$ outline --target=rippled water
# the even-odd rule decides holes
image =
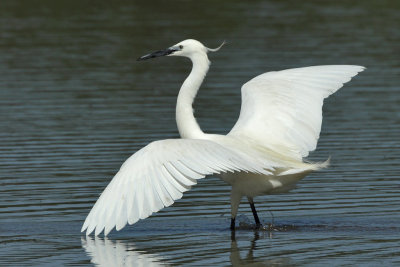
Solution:
[[[262,266],[329,265],[395,265],[400,263],[400,178],[400,88],[399,42],[400,8],[398,1],[364,1],[358,6],[346,1],[301,3],[297,1],[169,1],[125,2],[95,1],[4,1],[0,4],[0,265],[87,265],[92,263],[104,266],[195,265],[235,265],[258,264]],[[86,215],[103,189],[127,157],[150,141],[178,137],[174,116],[176,96],[181,83],[190,69],[189,61],[179,58],[164,58],[157,61],[135,62],[136,58],[148,52],[171,45],[186,38],[195,38],[214,48],[224,39],[229,42],[220,52],[210,55],[213,65],[195,103],[196,115],[202,128],[207,132],[226,133],[237,119],[240,105],[240,85],[261,72],[301,66],[325,64],[357,64],[366,66],[367,70],[325,102],[323,127],[318,150],[312,154],[311,159],[333,158],[330,169],[309,175],[290,193],[256,198],[256,205],[263,223],[275,222],[276,228],[270,231],[245,230],[253,222],[250,209],[244,201],[239,210],[242,229],[233,237],[228,229],[230,220],[229,187],[215,177],[204,179],[172,206],[143,221],[112,234],[106,239],[81,236],[80,228]]]

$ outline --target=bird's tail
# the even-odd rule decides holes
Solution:
[[[307,161],[303,162],[302,166],[297,168],[291,168],[282,172],[279,173],[278,176],[287,175],[298,173],[316,171],[328,167],[330,163],[330,156],[326,161],[320,162],[315,162]]]

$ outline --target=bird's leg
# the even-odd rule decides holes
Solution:
[[[252,212],[255,220],[256,226],[258,229],[261,225],[254,203],[253,198],[249,197],[248,196],[248,201],[249,201]]]
[[[231,218],[231,223],[230,227],[231,231],[235,231],[235,218]]]
[[[231,231],[235,231],[235,221],[238,209],[242,195],[239,193],[232,187],[231,196],[231,223],[230,227]]]

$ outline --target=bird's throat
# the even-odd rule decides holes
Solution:
[[[202,139],[204,135],[203,131],[201,130],[194,116],[192,104],[200,87],[209,68],[210,63],[206,53],[200,53],[195,55],[191,58],[193,65],[191,72],[182,85],[178,96],[176,110],[176,119],[179,132],[182,138],[198,139]]]

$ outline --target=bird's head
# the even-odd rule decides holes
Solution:
[[[176,44],[166,49],[157,51],[143,56],[137,59],[138,61],[145,60],[157,57],[164,56],[181,56],[191,58],[198,54],[206,54],[209,52],[215,52],[219,50],[225,43],[224,41],[219,47],[214,49],[208,48],[198,41],[193,39],[187,39]]]

